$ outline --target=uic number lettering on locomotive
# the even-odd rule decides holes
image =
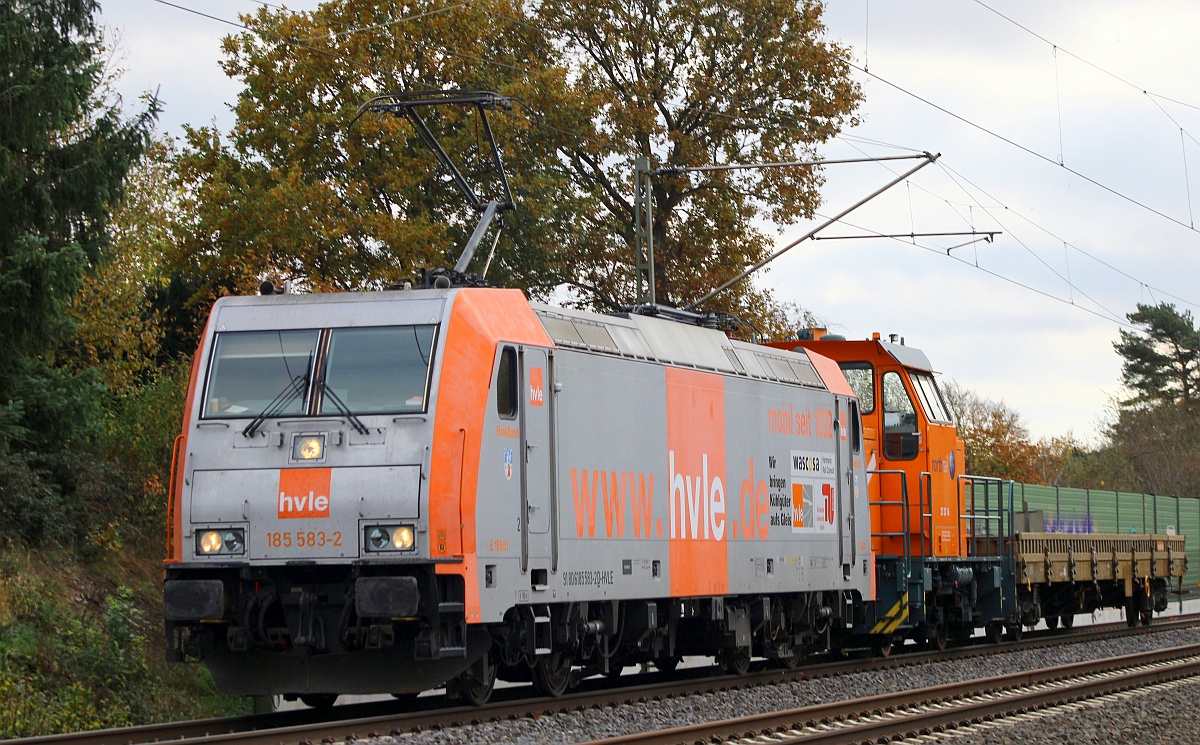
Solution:
[[[341,547],[342,543],[342,534],[340,530],[329,533],[322,531],[269,531],[265,535],[268,546],[272,548],[309,547],[324,547],[328,546]]]

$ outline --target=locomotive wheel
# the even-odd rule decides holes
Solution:
[[[750,655],[749,651],[743,648],[739,648],[731,650],[726,650],[720,653],[717,657],[717,661],[722,670],[728,674],[735,675],[743,675],[748,671],[750,660]]]
[[[1023,626],[1019,623],[1006,626],[1007,635],[1010,641],[1018,642],[1022,639],[1023,633]]]
[[[672,672],[676,670],[681,660],[680,656],[673,656],[669,657],[662,657],[656,658],[653,662],[656,669],[662,672]]]
[[[1061,625],[1063,629],[1070,629],[1073,627],[1075,618],[1073,614],[1065,614],[1060,617]]]
[[[882,658],[888,658],[891,654],[893,650],[893,643],[891,639],[886,640],[888,641],[876,642],[872,648],[875,655]]]
[[[338,694],[303,694],[299,696],[302,703],[312,708],[319,709],[327,709],[332,708],[338,698]]]
[[[775,659],[775,663],[779,668],[790,671],[798,668],[802,661],[803,656],[799,648],[795,646],[791,646],[783,651],[791,651],[790,656],[780,656]]]
[[[929,642],[939,651],[943,651],[947,648],[949,639],[948,627],[944,624],[940,624],[936,627],[934,636]]]
[[[572,661],[570,656],[556,651],[546,655],[538,657],[532,669],[534,688],[540,695],[553,698],[561,697],[570,686]]]
[[[489,656],[484,663],[485,669],[484,678],[479,678],[474,674],[475,670],[474,665],[447,683],[447,695],[450,699],[474,706],[482,706],[488,702],[494,689],[497,678],[498,666],[491,661]]]
[[[1004,625],[998,621],[990,621],[985,626],[985,637],[989,643],[998,644],[1002,641],[1004,630]]]

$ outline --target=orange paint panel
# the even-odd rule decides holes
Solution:
[[[330,491],[331,468],[294,468],[296,469],[280,469],[277,505],[279,519],[305,518],[310,519],[329,518],[331,497]]]
[[[476,549],[475,507],[484,420],[487,408],[489,387],[497,345],[502,342],[550,347],[554,346],[520,290],[481,289],[469,288],[454,292],[448,320],[443,331],[441,370],[438,381],[429,485],[430,528],[433,538],[431,553],[435,558],[473,555]],[[478,615],[477,594],[475,611]]]
[[[723,377],[713,374],[667,367],[666,376],[668,467],[670,590],[672,596],[690,596],[726,593],[728,586],[728,547],[726,531],[732,530],[726,496],[726,463]]]
[[[533,406],[544,406],[544,401],[543,370],[539,367],[531,367],[529,371],[530,378],[529,385],[529,403]]]
[[[806,350],[814,367],[829,390],[833,393],[855,397],[855,395],[846,381],[843,373],[837,363],[829,358],[810,350]]]
[[[186,472],[187,456],[187,441],[198,384],[204,340],[208,338],[212,319],[211,313],[206,323],[202,340],[193,357],[186,396],[180,435],[176,442],[176,450],[173,457],[171,482],[168,486],[168,537],[167,556],[163,563],[180,563],[183,557],[182,537],[183,533],[182,516],[182,495]]]

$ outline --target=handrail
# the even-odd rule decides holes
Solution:
[[[902,513],[902,523],[904,551],[904,558],[906,562],[906,573],[910,574],[912,552],[909,513],[909,498],[907,486],[907,473],[902,470],[882,469],[884,470],[867,470],[868,475],[884,476],[895,475],[900,476],[901,486],[900,492],[901,498],[899,502],[891,500],[868,501],[869,506],[881,506],[880,522],[882,523],[882,508],[888,506],[895,507],[899,506]],[[878,533],[872,532],[872,537],[896,537]],[[881,488],[879,493],[883,494],[885,490]]]

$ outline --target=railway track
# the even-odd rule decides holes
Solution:
[[[493,702],[484,707],[455,707],[440,696],[424,697],[414,703],[382,702],[338,706],[328,710],[303,710],[143,726],[10,741],[11,745],[56,745],[69,742],[84,745],[131,745],[172,741],[182,743],[290,743],[332,741],[443,728],[477,723],[501,721],[753,687],[801,679],[807,680],[869,670],[881,670],[1030,649],[1200,626],[1200,614],[1167,617],[1148,627],[1128,628],[1125,623],[1084,626],[1068,632],[1037,632],[1016,643],[988,644],[977,638],[975,644],[943,650],[918,651],[911,645],[887,658],[870,657],[867,650],[841,658],[817,660],[792,672],[756,666],[743,676],[717,675],[717,667],[696,667],[669,674],[659,673],[637,676],[636,682],[595,678],[583,681],[575,692],[557,699],[531,698],[525,686],[497,689]]]
[[[753,743],[757,745],[788,745],[794,743],[819,743],[827,745],[885,742],[945,732],[951,729],[1129,690],[1200,675],[1200,644],[1004,676],[749,717],[594,741],[588,745],[670,745],[728,743]]]

